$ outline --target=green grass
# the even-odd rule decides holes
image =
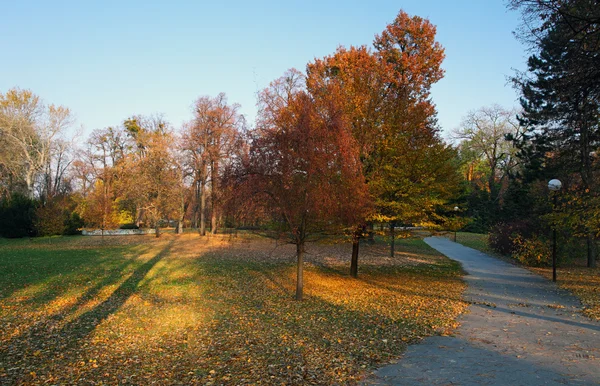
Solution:
[[[0,241],[0,384],[150,384],[349,384],[363,377],[367,370],[399,356],[408,344],[429,335],[449,333],[455,325],[455,318],[466,306],[461,297],[464,286],[459,265],[439,255],[420,240],[398,240],[396,259],[388,259],[386,244],[363,247],[364,258],[358,280],[348,276],[349,245],[308,245],[305,281],[305,302],[294,302],[295,269],[292,248],[257,239],[209,239],[190,234],[182,236],[167,235],[158,240],[151,237],[63,238]]]
[[[487,245],[488,239],[488,234],[482,234],[463,232],[457,232],[457,242],[462,244],[468,247],[482,251],[482,252],[491,253],[493,254],[495,252]]]

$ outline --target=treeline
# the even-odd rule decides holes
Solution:
[[[442,224],[460,188],[456,151],[441,140],[430,92],[431,86],[443,77],[444,50],[435,40],[435,28],[428,20],[401,12],[373,42],[373,47],[340,47],[335,53],[307,64],[306,73],[291,69],[260,93],[257,120],[250,129],[236,104],[230,104],[225,95],[199,97],[193,104],[193,118],[177,131],[160,116],[132,116],[117,126],[95,130],[78,151],[63,138],[70,117],[67,108],[44,107],[30,91],[14,89],[0,95],[2,146],[1,160],[3,211],[25,204],[18,212],[31,222],[19,233],[2,233],[6,236],[66,233],[78,218],[88,227],[101,228],[152,226],[159,232],[161,224],[174,223],[179,231],[185,226],[197,227],[200,233],[217,232],[219,228],[245,226],[266,228],[295,244],[299,263],[298,298],[302,298],[301,271],[305,243],[315,236],[330,233],[346,235],[353,240],[352,274],[357,275],[359,241],[375,223],[388,224],[392,235],[397,224]]]
[[[558,231],[561,260],[585,255],[589,267],[596,265],[597,241],[600,230],[600,207],[599,192],[600,160],[598,156],[600,140],[600,8],[596,0],[510,0],[509,7],[522,12],[523,24],[516,34],[531,50],[526,71],[515,75],[511,80],[521,96],[521,110],[511,111],[498,106],[479,109],[469,114],[455,134],[460,141],[459,148],[463,175],[468,182],[465,200],[466,213],[472,220],[466,228],[481,232],[491,231],[490,242],[499,252],[509,254],[527,264],[544,265],[549,263],[552,228]],[[547,187],[550,179],[560,179],[563,188],[553,194]]]
[[[495,105],[471,111],[455,131],[456,147],[444,143],[440,138],[435,106],[430,97],[431,86],[443,77],[444,50],[435,39],[435,28],[428,20],[401,12],[373,41],[372,47],[340,47],[332,54],[308,63],[304,72],[291,69],[259,93],[257,122],[247,123],[237,104],[230,103],[224,94],[200,97],[193,103],[191,121],[176,129],[160,116],[132,116],[113,127],[95,130],[83,144],[66,139],[65,131],[73,122],[68,108],[46,105],[29,90],[12,89],[0,96],[0,236],[11,237],[75,233],[80,228],[155,227],[158,236],[163,225],[196,228],[202,235],[225,228],[247,227],[263,229],[296,245],[300,280],[305,242],[327,234],[344,235],[353,241],[351,273],[357,275],[360,239],[372,234],[374,225],[387,228],[393,246],[396,226],[420,225],[489,233],[497,249],[530,263],[546,263],[549,230],[555,228],[572,251],[583,240],[589,266],[594,266],[600,214],[598,171],[600,67],[599,10],[594,0],[512,0],[509,6],[522,11],[525,22],[518,35],[533,48],[526,73],[514,75],[513,81],[522,96],[520,111]],[[554,208],[546,184],[552,178],[560,179],[563,185]]]

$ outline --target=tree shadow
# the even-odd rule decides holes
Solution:
[[[65,292],[67,287],[61,284],[73,277],[86,275],[92,279],[105,274],[107,269],[118,272],[132,262],[130,258],[125,264],[121,256],[129,254],[130,250],[127,246],[114,246],[79,249],[72,248],[44,249],[39,244],[19,248],[15,246],[0,251],[0,270],[3,274],[0,278],[0,301],[5,300],[10,301],[11,297],[23,290],[34,289],[33,294],[26,294],[27,301],[34,304],[42,304],[47,303],[60,296]],[[34,290],[37,285],[44,285],[38,289]],[[119,259],[112,258],[116,255]],[[136,255],[141,254],[137,250]]]
[[[109,277],[88,290],[73,306],[39,322],[19,335],[10,339],[0,349],[0,365],[8,370],[7,377],[1,380],[13,381],[17,383],[27,383],[29,375],[25,374],[19,366],[27,363],[27,368],[40,370],[52,365],[57,358],[63,358],[65,351],[78,349],[84,339],[90,335],[101,323],[120,309],[131,296],[137,292],[139,284],[153,267],[168,254],[174,242],[173,240],[152,258],[141,265],[103,302],[57,329],[57,320],[61,320],[70,313],[74,313],[88,301],[98,294],[104,285],[108,285],[114,281],[114,277]]]
[[[127,280],[126,280],[112,293],[110,297],[91,310],[86,312],[71,322],[65,325],[59,335],[69,335],[71,344],[76,343],[75,341],[81,340],[94,330],[100,323],[120,309],[123,304],[136,292],[138,285],[152,268],[168,253],[174,241],[171,241],[166,247],[155,256],[136,269]]]
[[[529,318],[536,319],[574,326],[582,329],[586,329],[600,332],[600,324],[597,323],[590,320],[587,321],[587,323],[583,322],[579,322],[567,319],[567,317],[563,318],[537,314],[535,313],[524,312],[516,309],[511,309],[500,307],[494,307],[493,310],[499,312],[520,316],[525,318]]]

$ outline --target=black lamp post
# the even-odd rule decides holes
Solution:
[[[458,241],[457,240],[457,226],[455,223],[454,228],[455,228],[454,231],[454,242]],[[454,211],[456,214],[459,210],[459,207],[457,206],[454,207]],[[455,216],[456,218],[456,215]]]
[[[553,196],[553,211],[556,211],[557,199],[558,191],[562,188],[562,184],[560,180],[556,179],[553,179],[548,182],[548,189],[552,192]],[[556,282],[556,251],[557,247],[556,245],[557,241],[556,228],[556,221],[554,221],[553,228],[553,241],[552,252],[553,282]]]

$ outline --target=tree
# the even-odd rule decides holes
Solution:
[[[36,209],[39,203],[35,200],[19,192],[13,192],[11,195],[0,200],[0,236],[10,238],[32,237],[36,235],[35,220],[36,222]]]
[[[444,73],[441,64],[445,56],[443,47],[435,40],[436,28],[426,19],[400,11],[395,20],[379,35],[375,37],[374,46],[378,57],[385,69],[385,90],[381,118],[384,123],[386,135],[377,147],[372,162],[373,176],[371,184],[378,210],[378,219],[389,223],[391,240],[391,256],[394,252],[395,227],[398,222],[417,223],[435,220],[437,208],[443,205],[457,193],[458,183],[454,151],[440,140],[435,107],[431,100],[430,92],[432,85],[441,79]]]
[[[363,47],[338,48],[334,54],[307,64],[307,86],[310,93],[314,95],[322,95],[335,89],[344,113],[351,129],[352,135],[357,145],[367,184],[372,180],[371,164],[380,139],[385,137],[382,117],[380,113],[383,105],[385,85],[384,68],[378,58],[368,48]],[[352,250],[350,270],[352,276],[357,278],[360,240],[364,235],[366,226],[372,222],[375,213],[365,213],[365,218],[358,218],[352,233]]]
[[[375,203],[375,211],[357,225],[355,236],[361,235],[362,225],[369,220],[389,223],[392,238],[391,255],[393,251],[394,230],[397,222],[415,222],[424,221],[434,215],[435,207],[443,204],[453,194],[451,186],[458,185],[453,150],[443,144],[438,134],[435,107],[430,99],[430,87],[444,75],[440,66],[444,56],[443,48],[435,40],[435,27],[426,19],[410,16],[401,10],[397,17],[374,41],[375,52],[363,47],[339,48],[335,54],[308,65],[308,87],[312,94],[331,87],[337,87],[343,109],[352,128],[353,136],[360,149],[360,157],[368,186]],[[359,237],[354,237],[351,273],[356,274]]]
[[[80,209],[81,214],[86,226],[100,228],[103,235],[105,230],[115,228],[119,226],[118,218],[116,214],[114,196],[113,198],[114,191],[107,185],[111,182],[101,178],[95,180],[94,186],[86,197]]]
[[[592,155],[600,144],[600,8],[595,0],[573,0],[569,1],[549,0],[513,0],[510,4],[515,9],[522,9],[527,28],[521,30],[521,37],[530,42],[535,53],[528,59],[528,73],[517,75],[513,80],[522,93],[523,116],[520,123],[527,128],[527,133],[520,146],[530,169],[545,169],[548,164],[560,167],[565,175],[576,172],[581,180],[571,185],[579,194],[582,203],[595,203],[599,188],[594,179],[594,166]],[[588,244],[588,266],[595,266],[595,227],[589,227],[590,221],[582,221]],[[597,210],[588,206],[585,212],[592,213]]]
[[[517,34],[519,38],[533,47],[538,46],[549,31],[557,25],[564,25],[568,30],[570,35],[579,43],[580,51],[584,55],[598,51],[600,47],[600,31],[597,27],[600,23],[600,13],[597,0],[508,0],[509,8],[522,11],[523,22]],[[595,68],[587,68],[586,71],[600,71],[597,67]],[[598,77],[591,76],[590,79],[598,79]]]
[[[195,102],[193,107],[194,113],[194,119],[184,126],[183,134],[182,149],[188,160],[188,166],[194,176],[194,184],[196,188],[196,197],[195,218],[200,224],[200,234],[205,235],[205,218],[207,207],[206,203],[209,189],[210,187],[211,211],[211,230],[213,234],[217,232],[218,220],[220,215],[221,195],[219,184],[220,178],[220,170],[230,153],[231,154],[240,132],[243,128],[245,123],[244,118],[239,112],[239,104],[228,105],[226,94],[221,93],[213,98],[206,96],[200,97]]]
[[[502,184],[508,177],[517,164],[516,151],[513,142],[506,140],[507,135],[516,139],[521,137],[521,130],[517,118],[517,112],[513,110],[507,110],[498,105],[486,106],[470,112],[464,117],[460,128],[455,131],[455,137],[461,140],[460,147],[463,153],[471,153],[471,164],[469,168],[471,171],[479,159],[483,161],[486,167],[487,180],[486,182],[491,201],[496,204],[501,197],[500,189]]]
[[[125,121],[124,126],[135,145],[136,150],[127,155],[123,164],[123,174],[119,183],[122,197],[132,202],[154,227],[156,232],[156,237],[160,237],[160,224],[162,220],[170,218],[180,212],[180,193],[183,189],[181,174],[173,152],[174,138],[167,122],[160,117],[153,117],[147,118],[137,116]]]
[[[125,133],[122,128],[109,127],[104,129],[94,130],[87,141],[87,148],[85,152],[81,153],[79,158],[75,164],[85,197],[84,204],[82,209],[83,217],[88,225],[99,227],[102,231],[119,226],[118,215],[119,209],[117,204],[118,194],[116,186],[124,173],[124,164],[128,154]]]
[[[37,187],[41,193],[48,193],[58,185],[60,177],[64,174],[64,166],[67,161],[62,158],[65,154],[65,148],[62,144],[61,137],[73,121],[70,111],[66,107],[52,105],[44,106],[39,97],[28,90],[22,90],[14,88],[4,94],[0,94],[0,165],[0,171],[6,178],[7,183],[3,183],[3,189],[8,190],[20,189],[29,196],[33,198]],[[52,165],[55,156],[59,156],[55,179],[50,178]],[[47,178],[41,178],[45,171]],[[49,184],[53,182],[57,184],[53,187]]]
[[[76,210],[77,203],[74,198],[77,196],[63,194],[65,195],[56,195],[49,198],[44,206],[40,206],[36,209],[35,218],[36,233],[42,236],[59,235],[70,235],[79,234],[80,230],[83,226],[82,220]]]
[[[325,93],[317,97],[308,93],[304,88],[304,76],[296,70],[290,70],[281,78],[275,81],[260,94],[260,108],[256,131],[251,143],[249,166],[249,180],[256,194],[266,196],[276,223],[291,243],[296,244],[297,268],[296,300],[303,300],[303,261],[306,242],[324,230],[347,226],[355,223],[357,218],[364,215],[366,186],[364,184],[357,146],[352,136],[338,99],[334,96],[327,98]]]

